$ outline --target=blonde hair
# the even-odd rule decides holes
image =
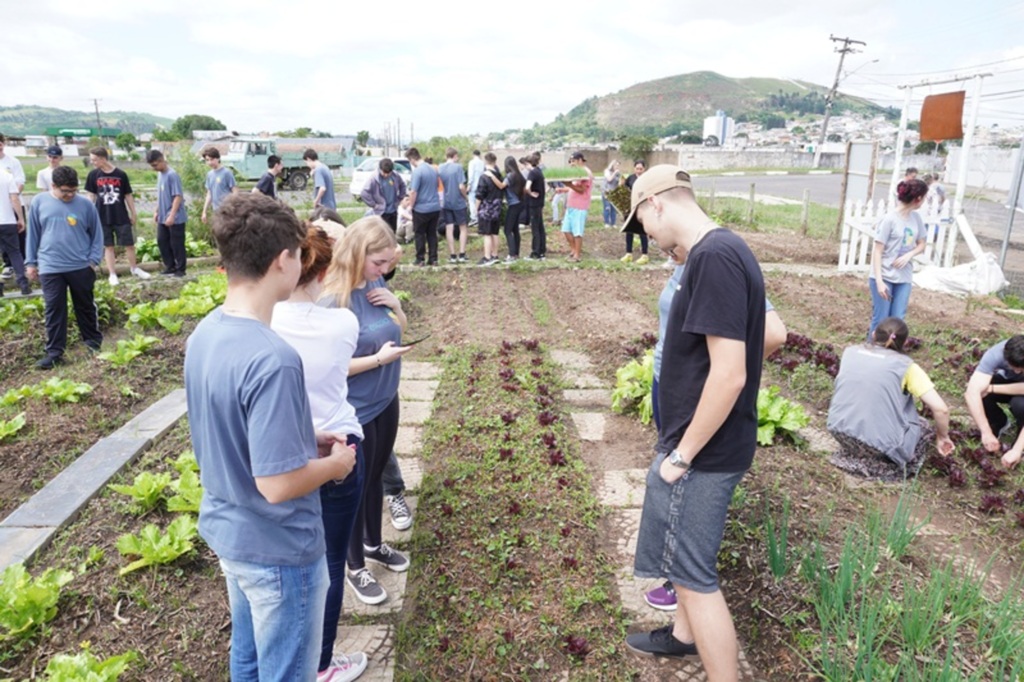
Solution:
[[[332,260],[324,281],[323,293],[328,296],[333,296],[338,307],[348,307],[352,290],[363,283],[367,255],[388,251],[392,256],[397,243],[395,235],[388,224],[379,216],[368,216],[353,222],[337,241],[334,247]]]

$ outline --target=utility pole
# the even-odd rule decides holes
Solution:
[[[97,137],[102,138],[102,126],[98,106],[98,101],[100,100],[94,98],[93,100],[96,118],[97,128]]]
[[[401,140],[401,129],[400,118],[396,118],[396,145],[397,153],[401,153],[402,149]]]
[[[836,47],[835,51],[839,53],[840,57],[833,85],[826,99],[824,119],[818,143],[815,149],[814,165],[815,169],[819,166],[821,157],[821,148],[825,141],[832,108],[840,81],[843,62],[847,53],[854,53],[860,51],[850,46],[855,45],[867,46],[865,42],[854,40],[848,37],[839,38],[830,34],[829,40],[838,43],[842,42],[842,47]]]

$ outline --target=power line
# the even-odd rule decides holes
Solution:
[[[952,72],[974,69],[1016,61],[1024,59],[1024,55],[1020,56],[992,62],[975,65],[959,67],[941,70],[925,72],[901,73],[876,73],[872,75],[894,77],[917,76],[939,75]]]

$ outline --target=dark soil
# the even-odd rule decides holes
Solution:
[[[455,345],[497,346],[504,339],[538,338],[548,347],[583,351],[595,362],[597,374],[609,385],[642,333],[657,330],[656,299],[669,273],[661,267],[636,268],[617,263],[624,247],[620,233],[598,227],[587,232],[584,267],[567,265],[559,235],[549,231],[549,261],[510,268],[402,269],[392,286],[412,294],[406,307],[412,334],[433,333],[408,358],[433,360]],[[75,580],[47,634],[20,650],[0,649],[0,675],[30,678],[54,652],[72,650],[82,639],[93,642],[93,652],[111,655],[135,648],[145,660],[124,679],[225,680],[229,623],[225,592],[213,556],[205,547],[168,568],[116,577],[121,560],[114,546],[118,534],[153,521],[164,524],[170,516],[158,512],[141,521],[125,515],[123,507],[106,494],[98,498],[36,565],[75,566],[93,544],[105,549],[104,559]],[[796,446],[779,445],[760,450],[745,482],[747,501],[733,512],[721,561],[722,584],[746,654],[760,678],[786,681],[807,677],[807,666],[794,650],[794,638],[806,624],[803,596],[787,592],[768,577],[763,542],[754,542],[746,531],[767,505],[778,506],[781,489],[792,498],[791,546],[817,532],[823,519],[832,518],[829,542],[839,543],[844,525],[860,520],[871,504],[891,509],[902,488],[898,486],[852,486],[824,455]],[[87,447],[164,394],[180,377],[183,346],[189,327],[176,337],[167,337],[155,353],[125,370],[114,370],[76,349],[62,375],[95,384],[97,390],[79,406],[52,408],[42,403],[24,405],[32,427],[3,448],[4,464],[0,478],[0,511],[3,515]],[[1009,585],[1020,557],[1024,530],[1015,528],[1010,518],[990,519],[977,512],[978,489],[951,490],[944,480],[926,472],[920,479],[923,517],[929,513],[937,534],[919,537],[911,549],[911,566],[924,572],[930,559],[958,555],[981,562],[999,551],[991,583],[994,592]],[[776,273],[766,276],[767,292],[789,329],[841,347],[863,338],[871,310],[865,277],[820,278]],[[997,299],[967,301],[915,289],[908,314],[912,334],[924,337],[951,329],[987,344],[1018,327],[1001,313]],[[602,469],[641,468],[648,463],[655,432],[630,417],[613,417],[609,424],[618,446],[601,445],[586,455],[597,482]],[[833,263],[837,245],[787,233],[744,234],[763,262]],[[22,366],[35,354],[34,341],[6,338],[0,348],[0,390],[47,378]],[[823,426],[829,380],[796,385],[777,367],[768,366],[764,383],[779,383],[790,398],[806,403],[817,427]],[[159,467],[186,447],[186,433],[180,429],[137,466]],[[913,356],[928,370],[940,370],[946,357],[926,345]],[[638,662],[639,680],[663,680],[673,669]],[[956,414],[963,415],[963,398],[953,390],[942,394]],[[950,387],[964,372],[948,374]],[[652,262],[663,261],[652,244]],[[1009,494],[1022,483],[1007,483]]]

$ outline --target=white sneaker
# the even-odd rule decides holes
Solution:
[[[356,652],[349,654],[338,654],[333,657],[328,667],[317,674],[317,682],[351,682],[357,679],[365,670],[368,664],[368,660],[364,652]]]
[[[131,274],[141,279],[150,279],[151,275],[147,272],[139,267],[135,267],[131,269]]]
[[[111,272],[108,277],[108,281],[111,286],[115,286],[119,283],[119,279],[116,273]]]

